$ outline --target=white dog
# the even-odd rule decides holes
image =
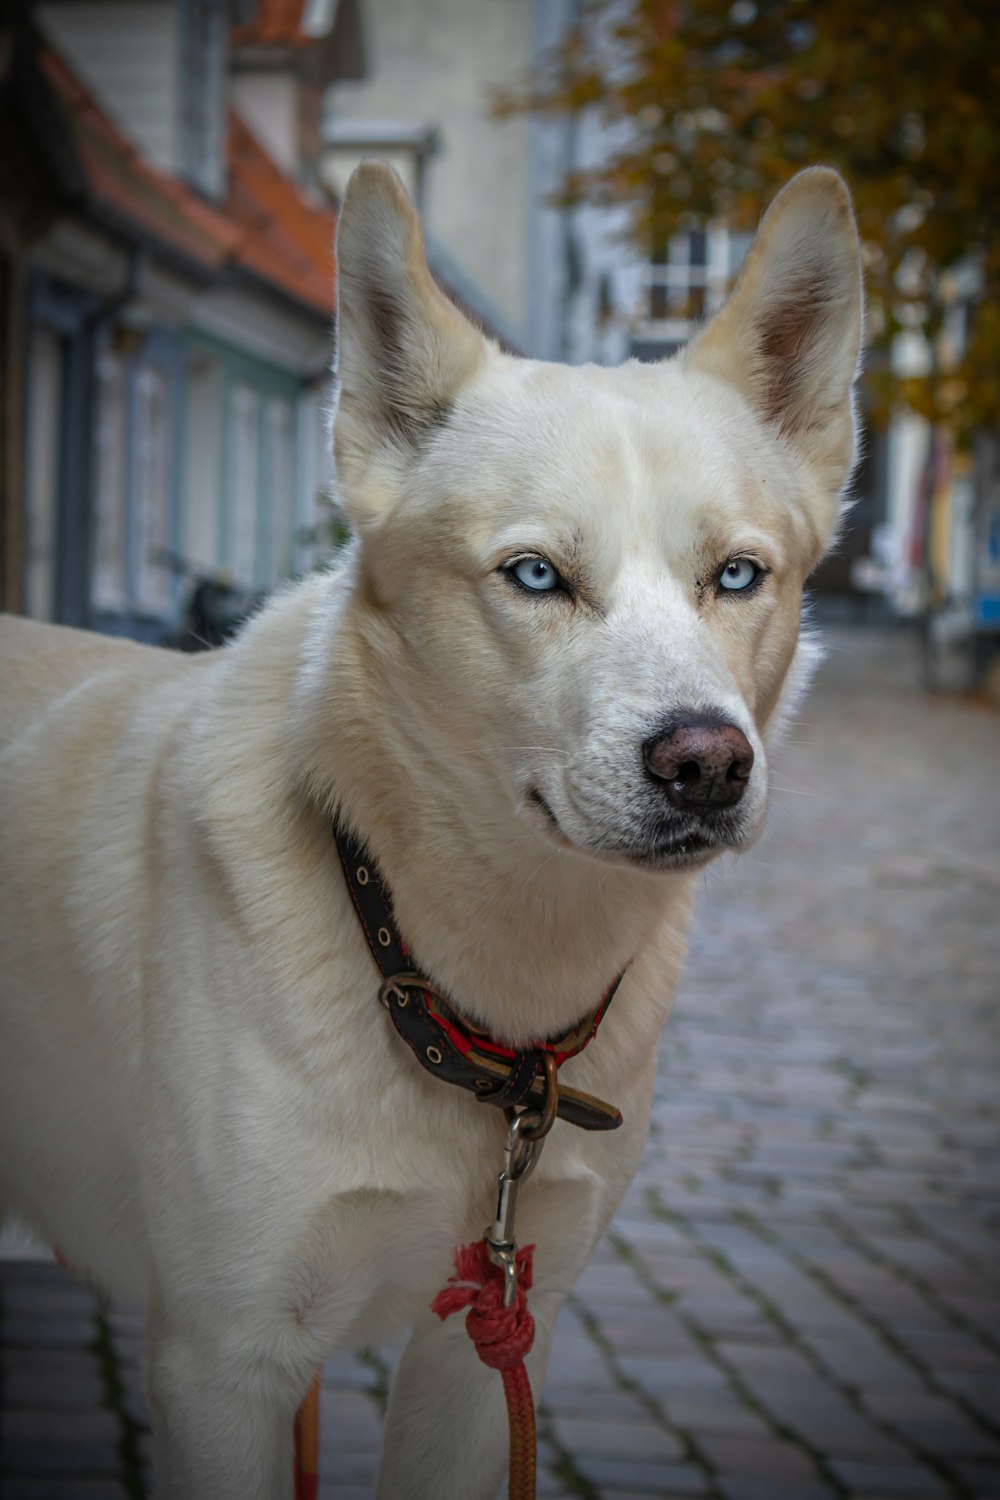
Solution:
[[[852,394],[861,336],[860,255],[848,195],[837,174],[821,167],[799,174],[770,208],[729,303],[674,362],[568,369],[502,355],[442,295],[427,274],[417,218],[391,171],[369,164],[353,177],[339,222],[339,407],[334,431],[341,500],[357,534],[340,565],[281,594],[228,647],[196,659],[10,618],[2,628],[0,1202],[119,1299],[147,1306],[156,1493],[161,1500],[283,1500],[291,1494],[293,1415],[323,1357],[413,1326],[391,1397],[379,1486],[383,1500],[467,1500],[496,1493],[507,1453],[501,1381],[478,1361],[458,1318],[441,1324],[427,1307],[450,1273],[453,1247],[479,1237],[492,1214],[504,1116],[421,1069],[378,1001],[379,979],[331,837],[335,816],[356,830],[387,885],[413,962],[472,1024],[516,1047],[572,1029],[626,971],[598,1038],[563,1067],[560,1082],[620,1106],[624,1126],[596,1134],[558,1122],[520,1203],[520,1240],[536,1242],[532,1382],[540,1390],[553,1319],[630,1181],[643,1147],[659,1032],[671,1003],[699,872],[719,851],[746,848],[762,829],[767,792],[765,742],[801,674],[797,645],[802,584],[833,536],[856,441]]]

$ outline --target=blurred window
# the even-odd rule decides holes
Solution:
[[[224,563],[232,570],[237,586],[252,587],[258,582],[257,555],[259,456],[259,397],[249,385],[238,383],[232,388],[230,406],[230,456],[229,469],[230,481],[228,538]]]
[[[27,453],[27,504],[25,550],[26,613],[37,619],[52,620],[54,612],[55,557],[60,451],[60,420],[64,363],[62,338],[50,328],[35,328],[30,336]]]
[[[97,611],[120,611],[125,608],[126,584],[125,461],[125,420],[124,375],[121,359],[109,352],[101,356],[97,365],[96,414],[94,430],[94,494],[95,516],[94,565],[91,597]]]
[[[295,455],[293,437],[293,406],[286,400],[274,398],[267,403],[266,419],[267,425],[266,448],[268,459],[264,496],[270,536],[269,574],[271,579],[286,579],[293,571],[293,540],[295,509]]]
[[[197,575],[214,572],[219,562],[220,465],[221,461],[222,385],[218,360],[200,348],[188,352],[186,367],[185,464],[183,488],[183,553],[186,562]]]
[[[325,396],[314,390],[304,392],[299,399],[297,410],[297,446],[296,486],[298,490],[295,529],[294,567],[299,572],[306,572],[318,565],[343,529],[343,522],[337,519],[331,497],[333,485],[329,414],[325,408]]]
[[[171,579],[165,556],[170,539],[169,390],[165,374],[150,363],[138,368],[135,384],[135,420],[134,431],[136,490],[134,511],[135,525],[135,606],[140,613],[159,615],[165,614],[170,605]]]
[[[205,193],[220,197],[224,188],[222,150],[224,70],[225,63],[224,8],[215,0],[181,0],[181,102],[179,141],[181,174]]]
[[[745,253],[748,237],[731,235],[724,227],[713,226],[673,236],[668,243],[655,249],[647,266],[646,325],[670,325],[670,335],[683,341],[693,332],[693,325],[720,306]]]

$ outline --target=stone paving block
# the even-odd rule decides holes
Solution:
[[[715,1315],[710,1308],[685,1303],[684,1307],[695,1324],[700,1335],[713,1343],[716,1347],[728,1344],[744,1344],[750,1347],[774,1347],[782,1345],[786,1335],[768,1317],[752,1312],[739,1316],[723,1313]]]
[[[897,1418],[894,1427],[913,1447],[923,1453],[937,1456],[952,1462],[959,1459],[984,1460],[1000,1456],[1000,1445],[997,1438],[997,1428],[991,1434],[965,1420],[959,1413],[939,1422],[930,1422],[917,1419]]]
[[[777,1304],[779,1310],[800,1337],[811,1347],[818,1337],[853,1341],[860,1333],[864,1336],[871,1332],[871,1325],[865,1318],[863,1310],[848,1307],[818,1288],[815,1297],[800,1295]]]
[[[40,1317],[55,1320],[68,1315],[89,1318],[95,1315],[97,1307],[93,1294],[71,1282],[53,1283],[48,1279],[34,1281],[24,1280],[8,1282],[5,1276],[2,1302],[0,1306],[0,1328],[10,1319]]]
[[[729,1477],[748,1477],[786,1481],[815,1482],[816,1468],[813,1459],[802,1449],[769,1433],[765,1438],[738,1436],[728,1431],[710,1434],[700,1433],[698,1437],[699,1452],[707,1456],[719,1474]]]
[[[1000,1458],[989,1463],[974,1464],[956,1461],[954,1468],[962,1481],[979,1496],[986,1493],[1000,1495]]]
[[[99,1374],[100,1366],[95,1353],[87,1349],[59,1349],[41,1348],[37,1347],[0,1347],[0,1379],[5,1384],[18,1375],[26,1375],[43,1380],[50,1379],[55,1380],[60,1376],[83,1380]],[[0,1265],[0,1276],[4,1271]]]
[[[650,1301],[650,1293],[638,1282],[632,1268],[618,1262],[598,1264],[592,1263],[587,1267],[578,1281],[575,1290],[576,1299],[586,1303],[593,1300],[637,1302],[643,1305]]]
[[[323,1389],[375,1390],[379,1383],[379,1376],[376,1370],[358,1360],[352,1353],[339,1353],[327,1361],[323,1371],[322,1384]]]
[[[672,1359],[668,1357],[648,1357],[628,1356],[619,1361],[624,1374],[642,1389],[655,1397],[668,1398],[672,1395],[695,1397],[725,1393],[729,1388],[726,1376],[709,1362],[690,1359]]]
[[[541,1500],[576,1500],[576,1496],[567,1491],[563,1480],[557,1475],[541,1469],[536,1480],[536,1492]],[[501,1492],[501,1496],[505,1498],[508,1494],[505,1486]]]
[[[5,1320],[1,1334],[6,1345],[11,1348],[22,1347],[28,1349],[83,1350],[92,1345],[97,1334],[96,1324],[91,1318],[62,1316],[56,1318],[18,1317]]]
[[[592,1391],[569,1387],[562,1383],[550,1385],[547,1381],[542,1393],[542,1403],[554,1417],[589,1421],[598,1411],[602,1420],[619,1421],[630,1424],[648,1422],[650,1418],[647,1408],[628,1390],[609,1388],[603,1389],[596,1401]]]
[[[886,1386],[880,1384],[870,1387],[862,1387],[859,1393],[866,1409],[881,1418],[890,1422],[906,1421],[931,1425],[935,1423],[961,1420],[958,1407],[946,1398],[925,1389],[916,1391],[908,1387],[901,1388],[893,1384]]]
[[[819,1332],[809,1330],[806,1335],[807,1344],[824,1366],[840,1380],[854,1387],[877,1386],[898,1391],[907,1389],[919,1397],[927,1388],[919,1372],[874,1335],[868,1335],[859,1322],[850,1337],[832,1336],[825,1331]]]
[[[978,1295],[967,1282],[935,1288],[946,1307],[956,1313],[971,1326],[973,1331],[988,1339],[996,1349],[1000,1344],[1000,1299],[992,1288],[989,1293]]]
[[[607,1486],[630,1489],[644,1495],[668,1496],[704,1493],[706,1476],[695,1466],[621,1457],[599,1457],[588,1453],[576,1457],[574,1461],[576,1467],[585,1480],[603,1490]]]
[[[26,1479],[5,1471],[3,1487],[0,1493],[4,1500],[127,1500],[127,1493],[123,1485],[114,1480],[90,1479],[69,1476],[57,1479],[42,1477]]]
[[[24,1285],[34,1288],[49,1286],[54,1290],[61,1291],[68,1287],[79,1288],[80,1283],[53,1260],[13,1260],[3,1260],[3,1296],[5,1301],[8,1292]]]
[[[601,1500],[648,1500],[649,1491],[627,1490],[616,1487],[612,1488],[602,1487],[601,1492]],[[710,1491],[706,1488],[693,1488],[685,1487],[662,1492],[662,1500],[686,1500],[690,1496],[698,1497],[707,1496]]]
[[[616,1353],[648,1354],[654,1356],[680,1357],[691,1349],[692,1341],[675,1317],[661,1317],[656,1315],[656,1310],[648,1317],[623,1319],[617,1309],[609,1314],[606,1310],[599,1320],[601,1337],[614,1347]]]
[[[699,1444],[710,1434],[742,1435],[769,1439],[773,1437],[771,1429],[758,1410],[747,1405],[727,1388],[721,1399],[705,1400],[703,1392],[693,1399],[683,1395],[665,1398],[662,1403],[669,1422],[679,1430],[690,1432]]]
[[[967,1260],[971,1258],[981,1271],[989,1272],[991,1267],[995,1269],[1000,1252],[1000,1235],[970,1217],[967,1212],[946,1208],[930,1208],[918,1207],[911,1210],[908,1205],[908,1214],[926,1226],[928,1230],[940,1237]],[[990,1121],[989,1125],[984,1127],[994,1134],[989,1143],[990,1149],[995,1150],[995,1121]]]
[[[10,1410],[0,1413],[0,1442],[5,1444],[50,1442],[62,1447],[93,1443],[117,1444],[120,1425],[112,1412],[91,1409],[86,1411]]]
[[[787,1483],[770,1478],[762,1480],[744,1476],[718,1476],[716,1483],[717,1493],[727,1500],[830,1500],[836,1492],[819,1481],[813,1483],[792,1480]]]
[[[369,1396],[349,1391],[333,1391],[325,1388],[320,1391],[320,1432],[322,1447],[377,1447],[381,1441],[382,1417],[376,1402]]]
[[[602,1414],[589,1418],[561,1418],[556,1421],[555,1430],[560,1444],[573,1456],[588,1454],[676,1463],[683,1458],[683,1446],[678,1438],[649,1421],[642,1423],[606,1420]]]
[[[879,1465],[834,1459],[830,1465],[843,1483],[851,1490],[862,1490],[897,1497],[901,1500],[921,1500],[925,1497],[945,1497],[955,1492],[941,1479],[925,1467]]]
[[[338,1448],[335,1452],[321,1447],[324,1477],[332,1477],[336,1483],[345,1486],[361,1486],[373,1488],[379,1461],[379,1451],[365,1448]]]
[[[893,1463],[907,1456],[906,1447],[901,1441],[876,1427],[833,1391],[814,1388],[810,1391],[780,1390],[766,1392],[764,1404],[772,1419],[791,1429],[820,1452],[839,1455],[846,1458],[867,1458]]]
[[[57,1428],[38,1440],[12,1439],[3,1443],[3,1475],[22,1477],[53,1478],[57,1476],[118,1478],[120,1469],[116,1434],[114,1442],[101,1438],[100,1434],[82,1441],[59,1442]]]
[[[8,1411],[28,1410],[53,1412],[88,1411],[100,1407],[104,1399],[103,1382],[95,1364],[94,1373],[75,1374],[63,1371],[57,1358],[56,1368],[46,1374],[39,1374],[24,1370],[15,1365],[2,1377],[2,1396],[4,1408]]]
[[[606,1394],[612,1389],[614,1382],[603,1361],[595,1351],[593,1358],[585,1364],[576,1363],[572,1368],[567,1368],[557,1361],[552,1366],[550,1376],[551,1386],[574,1398],[578,1405],[584,1405],[591,1409],[596,1405],[604,1402]],[[545,1388],[546,1393],[550,1387],[548,1382]]]
[[[995,1379],[1000,1378],[1000,1355],[963,1331],[947,1324],[932,1326],[927,1323],[917,1326],[904,1322],[893,1325],[893,1330],[906,1344],[916,1357],[934,1365],[935,1369],[945,1369],[953,1371],[981,1371]]]

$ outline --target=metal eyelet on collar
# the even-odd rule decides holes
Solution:
[[[360,885],[365,886],[370,882],[370,873],[366,867],[363,865],[357,868],[356,873],[356,877]]]
[[[378,929],[377,937],[381,946],[388,948],[392,942],[392,936],[388,928],[383,926]]]
[[[427,1046],[425,1054],[431,1063],[435,1064],[440,1064],[443,1060],[443,1056],[440,1050],[434,1046]]]

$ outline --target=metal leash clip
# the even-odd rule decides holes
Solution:
[[[517,1289],[517,1243],[515,1235],[516,1206],[519,1189],[534,1169],[546,1137],[555,1120],[558,1103],[558,1083],[555,1061],[546,1055],[544,1066],[546,1081],[546,1098],[541,1111],[508,1112],[508,1128],[502,1169],[498,1176],[498,1195],[496,1213],[492,1226],[484,1232],[490,1261],[504,1272],[503,1306],[514,1306]]]
[[[485,1237],[490,1261],[505,1273],[503,1300],[504,1307],[513,1307],[517,1289],[517,1280],[515,1224],[518,1190],[530,1175],[538,1159],[541,1143],[522,1135],[522,1129],[536,1125],[541,1118],[536,1112],[523,1112],[514,1116],[509,1125],[504,1152],[504,1165],[498,1176],[498,1196],[495,1218]]]

